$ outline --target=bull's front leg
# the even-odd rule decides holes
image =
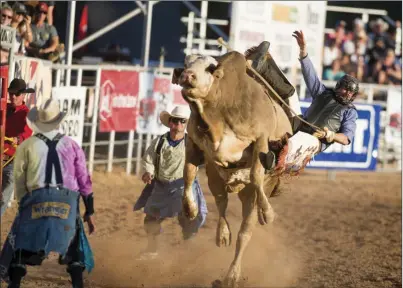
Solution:
[[[266,155],[268,151],[268,146],[266,137],[260,137],[255,144],[254,147],[250,179],[256,190],[259,220],[260,224],[263,225],[270,223],[274,221],[275,215],[274,211],[269,202],[264,190],[264,173],[265,169],[261,163],[260,159],[260,155]]]
[[[184,171],[183,175],[184,179],[183,209],[186,216],[191,220],[196,218],[198,214],[198,208],[195,200],[193,196],[192,186],[196,176],[198,166],[203,163],[203,153],[192,140],[188,137],[186,145],[186,151]]]

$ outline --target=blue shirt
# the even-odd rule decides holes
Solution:
[[[307,87],[313,99],[320,96],[326,89],[325,85],[320,81],[316,73],[313,65],[311,61],[307,55],[304,59],[300,59],[303,77]],[[356,119],[359,117],[357,112],[354,108],[348,107],[341,114],[341,125],[339,131],[336,133],[341,133],[345,135],[348,139],[350,144],[355,134],[356,126]]]

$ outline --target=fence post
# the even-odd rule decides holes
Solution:
[[[95,148],[96,136],[97,128],[98,112],[98,108],[101,89],[101,68],[98,68],[96,71],[95,95],[93,110],[92,120],[91,135],[90,143],[89,160],[89,173],[92,174],[94,166]]]
[[[107,172],[111,172],[112,171],[113,163],[114,150],[115,140],[115,132],[114,130],[110,132],[110,135],[108,149],[108,159],[107,168]]]
[[[134,130],[130,130],[129,133],[129,139],[128,146],[127,157],[126,174],[131,174],[132,166],[132,158],[133,152],[134,134]]]
[[[143,140],[143,134],[139,133],[137,133],[137,142],[136,161],[136,165],[135,174],[139,176],[140,170],[141,156]]]
[[[192,53],[193,43],[193,39],[194,21],[194,12],[189,12],[188,18],[187,37],[187,47],[185,53],[187,55],[191,55]]]

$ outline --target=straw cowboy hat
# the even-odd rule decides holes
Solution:
[[[190,115],[190,109],[184,106],[176,106],[172,111],[171,113],[170,113],[166,111],[162,111],[160,114],[160,120],[163,125],[167,127],[169,127],[169,120],[172,116],[174,118],[187,119],[185,120],[189,119]]]
[[[63,120],[67,114],[67,113],[60,111],[59,105],[58,101],[51,99],[47,99],[39,108],[35,107],[31,109],[27,115],[27,119],[34,125],[42,132],[49,132],[56,129],[60,124]]]

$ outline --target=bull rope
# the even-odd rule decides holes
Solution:
[[[306,121],[302,118],[284,101],[271,86],[252,66],[247,60],[247,67],[260,79],[271,92],[275,95],[277,99],[289,109],[296,117],[298,119],[302,122],[317,130],[318,131],[325,132],[324,130],[318,127],[317,126]],[[220,46],[224,46],[229,51],[234,51],[223,39],[221,36],[218,40],[217,40]],[[269,94],[268,96],[271,98]]]

